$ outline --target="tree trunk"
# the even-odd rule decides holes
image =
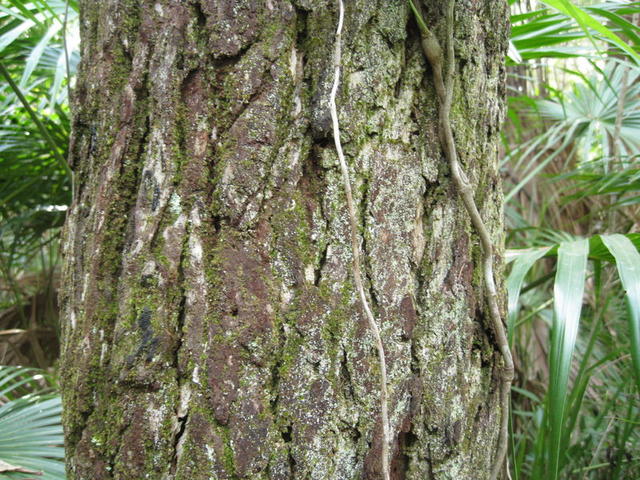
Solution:
[[[65,231],[62,301],[64,418],[69,479],[381,479],[380,370],[374,340],[353,285],[347,206],[331,128],[329,105],[337,11],[334,0],[106,0],[81,2],[82,63],[76,89],[72,159],[77,184]],[[488,479],[501,421],[499,390],[501,359],[494,341],[484,294],[479,241],[455,189],[438,138],[438,106],[429,69],[420,48],[417,30],[404,0],[347,0],[342,49],[343,76],[337,99],[343,141],[357,203],[366,288],[381,330],[388,363],[392,479]],[[504,67],[508,21],[506,1],[458,0],[455,18],[456,82],[452,119],[460,159],[477,193],[475,200],[496,242],[502,239],[502,196],[497,166],[497,133],[503,114]],[[441,39],[444,32],[444,1],[430,0],[427,21]]]

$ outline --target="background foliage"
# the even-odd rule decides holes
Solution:
[[[0,9],[0,311],[0,363],[35,365],[45,369],[57,359],[57,328],[56,279],[59,229],[64,219],[65,211],[71,199],[71,176],[65,160],[70,129],[68,99],[67,68],[73,77],[78,62],[77,35],[67,35],[68,47],[65,52],[63,32],[66,26],[70,32],[77,31],[77,3],[60,0],[41,0],[30,2],[12,0],[3,3]]]
[[[520,479],[621,479],[640,478],[640,403],[640,257],[639,212],[640,90],[638,61],[640,5],[636,2],[572,2],[555,0],[542,2],[512,1],[512,44],[509,72],[509,117],[504,136],[505,154],[502,165],[505,181],[508,258],[513,262],[508,280],[510,338],[517,362],[517,377],[512,393],[511,476]]]
[[[512,395],[510,470],[513,479],[640,479],[640,281],[640,165],[640,57],[639,2],[624,1],[511,0],[513,29],[508,68],[509,110],[503,138],[504,154],[501,165],[505,186],[509,279],[509,332],[518,372]],[[0,364],[34,366],[54,372],[58,351],[58,322],[56,297],[60,227],[71,198],[71,173],[65,162],[70,126],[68,99],[78,60],[78,2],[59,0],[4,0],[0,7]],[[64,478],[59,417],[60,405],[55,393],[55,375],[32,369],[0,367],[0,478],[26,478],[28,473],[8,473],[1,462],[45,472],[48,478]]]
[[[60,0],[4,0],[0,5],[0,364],[36,366],[53,372],[58,353],[57,274],[59,263],[59,235],[66,209],[71,199],[71,173],[65,161],[70,128],[70,117],[68,104],[69,78],[73,78],[78,61],[77,36],[78,21],[77,2]],[[32,478],[39,472],[47,479],[64,479],[60,398],[57,394],[55,375],[39,370],[14,367],[0,367],[0,478]]]

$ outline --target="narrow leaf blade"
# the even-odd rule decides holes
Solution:
[[[567,242],[562,242],[558,249],[557,270],[554,287],[554,320],[551,333],[552,341],[550,356],[550,381],[548,399],[548,404],[550,435],[549,449],[550,461],[550,479],[556,480],[562,465],[562,456],[566,450],[562,442],[565,419],[565,412],[568,393],[569,373],[577,336],[585,285],[587,261],[589,250],[589,241],[584,239]]]
[[[617,234],[611,235],[601,235],[602,241],[614,257],[623,287],[625,289],[629,308],[629,315],[631,338],[631,353],[636,381],[639,391],[640,389],[640,254],[633,243],[628,238],[623,235]]]

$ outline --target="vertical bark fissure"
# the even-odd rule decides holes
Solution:
[[[178,277],[177,281],[180,286],[180,300],[177,315],[175,346],[173,352],[173,367],[175,371],[175,383],[180,396],[174,410],[176,426],[176,430],[173,441],[171,463],[169,470],[169,475],[175,475],[180,455],[180,443],[186,430],[188,419],[188,406],[186,411],[180,411],[183,407],[183,399],[182,397],[184,385],[190,380],[184,377],[184,373],[180,367],[180,353],[183,345],[186,314],[187,290],[184,266],[187,257],[188,237],[191,233],[192,226],[184,237],[181,249],[178,268]]]
[[[371,310],[377,318],[381,314],[379,313],[380,305],[375,289],[375,282],[372,273],[372,268],[370,260],[371,256],[371,252],[367,240],[367,230],[370,226],[369,217],[369,198],[370,192],[369,181],[367,177],[363,175],[361,189],[360,212],[358,225],[362,228],[361,244],[362,254],[362,271],[364,275],[364,279],[371,303]]]

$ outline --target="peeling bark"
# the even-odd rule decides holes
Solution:
[[[345,199],[330,127],[329,96],[336,9],[331,0],[179,1],[81,0],[82,60],[76,93],[71,157],[78,181],[65,232],[62,304],[64,417],[69,479],[379,479],[381,442],[376,351],[350,276],[351,255]],[[499,430],[500,355],[492,337],[484,295],[479,241],[453,185],[437,134],[437,101],[416,31],[403,0],[347,1],[343,41],[343,78],[338,100],[343,146],[350,166],[362,237],[365,283],[382,332],[389,370],[392,479],[488,479]],[[497,133],[503,114],[503,66],[508,18],[505,2],[458,0],[456,10],[456,91],[452,119],[460,158],[474,186],[479,209],[495,240],[502,235],[502,196],[497,166]],[[444,9],[434,0],[428,13],[429,26],[440,33]]]

